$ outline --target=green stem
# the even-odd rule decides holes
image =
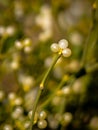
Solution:
[[[58,86],[57,87],[54,92],[50,95],[49,94],[49,98],[40,106],[39,110],[43,108],[48,104],[50,103],[50,102],[56,94],[57,92],[65,83],[70,84],[71,87],[72,85],[73,84],[75,80],[75,76],[71,75],[73,76],[70,76],[70,78],[66,79],[66,75],[65,75]]]
[[[86,42],[83,54],[82,58],[81,67],[81,68],[85,66],[87,64],[89,63],[87,62],[91,62],[93,58],[92,57],[95,50],[94,49],[97,43],[98,39],[98,0],[95,1],[96,7],[97,8],[93,8],[92,13],[92,25],[93,23],[91,30],[90,29],[90,34],[88,36],[87,42]]]
[[[59,54],[55,56],[51,65],[45,74],[40,84],[37,95],[35,101],[33,105],[32,114],[30,128],[30,130],[32,130],[34,123],[34,117],[37,106],[39,99],[43,89],[44,89],[44,86],[47,79],[51,71],[58,60],[61,56],[61,54]]]
[[[3,45],[4,41],[7,39],[7,35],[5,35],[1,38],[0,45],[0,55],[2,53]]]
[[[90,66],[86,67],[86,71],[87,73],[91,73],[98,70],[98,63],[95,63],[95,64],[89,67]]]
[[[49,98],[41,105],[39,109],[41,109],[45,107],[49,102],[50,104],[50,102],[56,94],[57,91],[65,84],[66,80],[65,79],[65,75],[63,79],[62,79],[60,83],[55,90],[50,96],[49,94]]]
[[[36,99],[34,102],[32,112],[31,122],[30,126],[30,130],[32,130],[34,123],[34,117],[37,106],[39,99],[42,91],[39,87]]]
[[[49,75],[49,74],[53,68],[59,58],[60,58],[61,54],[59,54],[55,56],[53,61],[51,65],[44,76],[42,82],[40,84],[41,89],[45,88],[44,87],[44,85]]]

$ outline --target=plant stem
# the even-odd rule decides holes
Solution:
[[[44,87],[44,85],[49,75],[49,74],[53,68],[59,58],[60,58],[61,54],[59,54],[55,56],[51,65],[44,76],[40,84],[40,88],[43,89]]]
[[[95,64],[89,67],[90,66],[86,67],[86,71],[87,73],[91,73],[98,70],[98,63],[95,63]]]
[[[36,98],[34,104],[33,103],[32,115],[31,119],[30,130],[32,130],[34,123],[34,117],[37,106],[39,99],[43,89],[44,89],[44,86],[47,79],[51,71],[58,60],[61,56],[61,54],[59,54],[55,56],[51,65],[47,71],[46,72],[40,84]]]
[[[0,43],[0,55],[2,53],[3,45],[4,41],[7,39],[7,35],[3,35],[5,36],[2,36]]]
[[[33,105],[32,114],[30,126],[30,130],[32,130],[34,123],[34,117],[37,106],[37,104],[39,100],[42,90],[39,88],[38,91],[36,98],[36,100],[35,100]]]
[[[40,109],[44,108],[53,98],[56,94],[56,93],[67,81],[66,80],[66,76],[64,76],[60,83],[55,90],[50,96],[49,94],[49,98],[40,106]]]
[[[97,8],[93,8],[92,13],[92,26],[90,32],[90,34],[88,36],[87,43],[86,41],[85,47],[83,53],[81,65],[81,68],[85,66],[87,64],[89,63],[87,62],[91,62],[93,58],[94,57],[92,57],[95,50],[94,49],[97,43],[98,39],[98,0],[95,1],[96,7]]]

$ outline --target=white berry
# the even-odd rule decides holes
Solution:
[[[8,26],[6,29],[5,33],[10,36],[12,36],[15,32],[15,28],[12,26]]]
[[[5,124],[3,130],[13,130],[12,126],[9,124]]]
[[[41,129],[43,129],[47,127],[47,121],[45,120],[39,120],[38,123],[38,127]]]
[[[71,50],[68,48],[67,48],[63,50],[62,53],[64,57],[69,57],[71,54]]]
[[[40,120],[45,119],[47,115],[45,111],[41,111],[39,114],[39,118]]]
[[[23,44],[19,41],[16,41],[15,44],[16,48],[20,50],[23,48]]]
[[[16,98],[16,94],[14,92],[10,92],[12,93],[9,93],[8,98],[10,100],[15,100]]]
[[[66,112],[63,116],[64,120],[66,123],[70,123],[72,120],[72,114],[68,112]]]
[[[53,43],[50,48],[52,48],[50,49],[54,52],[58,52],[59,50],[60,49],[58,44],[57,43]]]
[[[31,40],[29,38],[25,38],[27,39],[24,39],[23,44],[26,46],[30,46],[31,44]]]
[[[22,116],[23,112],[24,111],[22,107],[16,107],[14,111],[13,111],[11,115],[13,119],[17,119]]]
[[[71,91],[70,87],[68,86],[66,86],[62,88],[62,93],[67,96],[70,95]]]
[[[63,39],[58,42],[60,43],[58,43],[60,48],[63,49],[67,48],[68,46],[68,41],[64,39]]]

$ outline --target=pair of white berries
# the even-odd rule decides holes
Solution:
[[[47,113],[44,111],[42,111],[38,114],[39,113],[35,112],[34,120],[34,124],[37,123],[38,128],[43,129],[47,127],[47,120],[46,122]],[[32,112],[31,110],[28,114],[28,115],[31,120],[32,116]]]
[[[38,126],[38,128],[43,129],[47,127],[47,121],[45,120],[47,116],[47,113],[45,111],[41,111],[39,114],[39,119],[37,124]]]
[[[51,49],[53,52],[62,54],[64,57],[69,57],[71,55],[71,51],[68,47],[68,41],[65,39],[63,39],[59,41],[57,45],[57,43],[53,43],[50,48],[51,48]]]

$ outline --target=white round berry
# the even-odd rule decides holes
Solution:
[[[45,111],[41,111],[39,114],[39,118],[40,120],[45,119],[47,115]]]
[[[71,91],[70,87],[68,86],[64,86],[62,89],[62,93],[67,96],[70,95]]]
[[[38,127],[41,129],[43,129],[47,127],[47,121],[45,120],[39,120],[38,123]]]
[[[24,49],[25,54],[26,53],[30,53],[32,50],[33,49],[29,46],[26,46]]]
[[[15,100],[16,98],[16,94],[13,92],[12,92],[8,94],[8,99],[11,100]]]
[[[19,62],[17,60],[13,60],[10,65],[13,70],[17,70],[19,67]]]
[[[60,48],[63,49],[67,48],[68,46],[68,41],[65,39],[63,39],[58,42],[60,43],[58,43]]]
[[[67,48],[63,50],[62,53],[64,57],[69,57],[71,54],[71,50],[68,48]]]
[[[27,129],[30,127],[30,120],[29,122],[28,120],[24,122],[24,128]]]
[[[30,46],[31,44],[31,40],[29,38],[25,38],[27,39],[24,39],[23,44],[26,46]]]
[[[17,97],[14,102],[16,106],[17,105],[21,105],[23,103],[23,99],[21,97]]]
[[[13,130],[12,126],[9,124],[5,124],[3,130]]]
[[[11,114],[11,115],[13,119],[17,119],[21,117],[23,113],[23,111],[24,111],[22,107],[19,106],[15,108],[15,109]]]
[[[12,26],[8,26],[6,29],[5,33],[10,36],[12,36],[15,32],[15,28]]]
[[[53,43],[50,48],[52,48],[50,49],[54,52],[58,52],[59,50],[60,49],[58,44],[57,43]]]
[[[23,44],[19,41],[16,41],[15,44],[16,48],[20,50],[23,48]]]
[[[67,112],[65,113],[64,113],[63,117],[65,122],[68,123],[70,123],[72,121],[72,117],[73,118],[71,113]]]

